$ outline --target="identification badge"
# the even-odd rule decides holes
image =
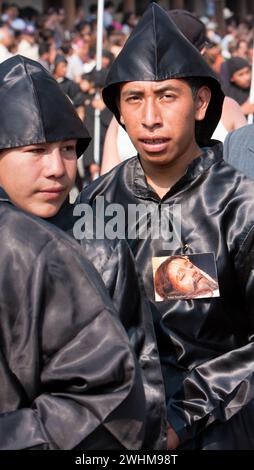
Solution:
[[[200,254],[180,255],[182,254],[163,257],[153,257],[152,260],[155,297],[155,301],[163,301],[171,299],[190,299],[220,297],[218,282],[217,270],[215,260],[214,253],[198,253]]]

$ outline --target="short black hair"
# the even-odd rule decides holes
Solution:
[[[193,99],[195,99],[197,95],[198,90],[203,86],[205,85],[209,87],[209,84],[207,83],[207,79],[206,79],[202,77],[189,77],[185,78],[181,78],[181,80],[187,83],[191,89],[193,97]]]
[[[104,7],[105,9],[112,8],[114,7],[114,3],[111,1],[106,1]]]
[[[42,56],[43,54],[48,53],[50,49],[50,45],[46,42],[41,42],[39,45],[39,56]]]
[[[94,14],[97,13],[97,4],[93,3],[94,4],[91,4],[89,8],[89,12],[90,14]]]

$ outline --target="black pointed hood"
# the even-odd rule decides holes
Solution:
[[[207,145],[220,119],[224,96],[219,82],[214,73],[193,45],[186,39],[163,9],[153,2],[147,9],[110,69],[103,92],[103,96],[105,103],[120,123],[120,117],[117,102],[118,98],[117,85],[128,81],[158,81],[176,78],[199,77],[204,77],[207,84],[211,90],[212,96],[204,120],[196,123],[196,140],[200,146]]]
[[[77,155],[80,156],[86,149],[91,139],[86,128],[78,116],[68,97],[63,93],[55,80],[40,63],[18,55],[4,61],[0,66],[0,149],[14,148],[34,144],[60,141],[70,139],[77,139]]]

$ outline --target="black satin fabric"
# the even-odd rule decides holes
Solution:
[[[222,146],[218,144],[204,150],[202,154],[191,163],[186,173],[161,200],[147,184],[139,158],[135,157],[121,164],[83,190],[77,202],[92,204],[96,214],[96,196],[105,196],[105,203],[119,203],[127,210],[128,204],[145,204],[152,211],[165,203],[172,213],[174,204],[181,204],[181,235],[178,246],[174,251],[165,249],[164,239],[152,240],[148,231],[147,239],[129,239],[128,243],[134,254],[152,307],[166,391],[168,420],[181,438],[182,448],[201,449],[254,449],[254,416],[253,412],[254,384],[254,216],[254,183],[235,170],[222,160]],[[218,273],[220,298],[212,298],[155,302],[152,275],[152,257],[172,255],[176,253],[187,254],[214,252]]]
[[[0,262],[0,384],[0,449],[139,449],[143,445],[145,422],[145,399],[139,367],[125,331],[116,317],[112,303],[97,272],[85,258],[80,248],[70,237],[48,223],[20,211],[2,198],[0,205],[0,235],[1,239]]]
[[[123,48],[113,63],[109,71],[103,91],[103,98],[107,107],[113,112],[120,125],[119,100],[119,84],[131,81],[156,81],[196,77],[202,78],[204,83],[208,85],[211,91],[211,98],[204,119],[196,122],[196,140],[199,146],[207,145],[220,119],[224,97],[218,78],[195,47],[189,42],[164,10],[155,3],[151,3],[128,39]]]
[[[0,132],[0,149],[14,148],[41,143],[63,141],[71,139],[77,139],[77,143],[76,148],[78,157],[81,156],[89,144],[91,139],[85,126],[78,116],[70,100],[62,91],[56,81],[48,71],[38,62],[19,55],[17,55],[8,59],[0,64],[0,119],[1,123]]]
[[[84,253],[87,259],[92,262],[102,278],[115,308],[116,315],[120,320],[126,331],[133,347],[141,370],[146,402],[146,430],[142,449],[157,450],[166,449],[166,416],[165,397],[163,381],[151,310],[144,290],[142,281],[137,272],[132,254],[125,240],[95,240],[87,237],[80,241]],[[73,226],[77,219],[73,215],[73,206],[66,203],[55,217],[47,220],[73,236]],[[92,238],[92,227],[86,227],[89,231]]]

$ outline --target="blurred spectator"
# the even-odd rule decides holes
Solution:
[[[221,53],[221,49],[219,44],[211,41],[207,44],[206,49],[204,55],[204,57],[206,61],[218,76],[220,75],[221,66],[224,61],[224,59]]]
[[[197,17],[188,11],[180,9],[171,9],[167,11],[170,18],[172,19],[179,29],[192,44],[202,53],[207,44],[211,43],[208,37],[205,24]]]
[[[41,42],[39,46],[39,58],[38,62],[41,63],[46,70],[50,71],[50,46],[48,43],[44,42]]]
[[[27,24],[31,24],[35,25],[37,22],[40,16],[38,10],[33,7],[29,6],[25,7],[20,9],[20,15]]]
[[[122,49],[126,41],[127,37],[122,31],[110,31],[108,35],[108,49],[111,51],[115,58],[116,58]]]
[[[84,97],[84,102],[85,108],[90,105],[95,95],[96,90],[95,87],[94,78],[94,74],[95,73],[91,72],[86,74],[82,74],[81,79],[79,85]]]
[[[1,27],[0,28],[0,63],[7,59],[13,55],[10,51],[11,47],[14,43],[14,35],[12,30],[6,25],[5,25]]]
[[[104,141],[106,132],[108,128],[113,115],[106,106],[102,98],[101,93],[102,89],[104,85],[107,73],[107,69],[103,69],[99,71],[94,70],[90,76],[90,80],[93,76],[93,81],[95,93],[91,100],[90,104],[86,104],[85,111],[85,120],[86,126],[91,136],[93,136],[94,132],[95,110],[98,109],[100,110],[100,161],[102,156]],[[94,160],[94,141],[92,140],[87,149],[84,160],[85,175],[86,179],[86,183],[92,181],[95,175],[97,175],[100,169],[101,161],[99,162],[99,166]]]
[[[18,45],[17,50],[18,54],[22,55],[33,60],[39,61],[39,50],[38,45],[36,42],[36,34],[35,27],[32,25],[27,25],[25,29],[22,31],[21,35],[21,39]]]
[[[82,60],[83,64],[82,73],[88,73],[93,70],[96,64],[96,49],[94,48],[89,47],[88,43],[82,40],[81,39],[80,44],[81,44],[78,50],[79,51],[79,55]]]
[[[103,49],[102,54],[102,68],[105,69],[109,68],[112,64],[114,60],[114,54],[106,49]]]
[[[65,14],[64,9],[58,9],[51,7],[48,11],[47,15],[47,19],[45,23],[45,28],[50,29],[54,34],[54,38],[56,45],[57,48],[60,47],[65,37],[64,29],[64,25],[63,25],[65,18]]]
[[[229,45],[229,51],[231,54],[231,56],[241,57],[247,60],[248,58],[248,44],[246,40],[244,39],[238,39],[234,41],[232,41]]]
[[[111,1],[106,1],[104,5],[104,9],[103,20],[104,28],[106,29],[112,25],[113,21],[114,7],[114,3]]]
[[[53,74],[60,87],[65,94],[69,97],[76,109],[81,119],[85,118],[84,117],[84,97],[82,92],[78,84],[71,80],[66,77],[67,66],[67,62],[66,58],[62,55],[56,55]]]
[[[83,6],[79,6],[76,11],[76,15],[74,23],[74,26],[78,25],[79,23],[84,21],[85,19],[85,10]]]
[[[248,46],[247,59],[250,65],[252,65],[253,61],[253,38],[248,42]]]
[[[55,45],[54,36],[54,32],[50,29],[44,27],[44,25],[40,25],[38,29],[39,31],[39,36],[41,40],[46,42],[50,45]]]
[[[138,19],[135,13],[133,12],[128,12],[124,14],[122,22],[122,31],[125,35],[129,36],[132,31],[137,24],[138,20]]]
[[[67,66],[66,77],[78,83],[83,72],[83,62],[77,53],[77,47],[74,51],[74,49],[72,45],[69,41],[65,41],[62,45],[61,49],[63,52],[67,61]]]
[[[92,23],[97,20],[97,5],[98,4],[94,3],[90,5],[89,10],[89,15],[86,17],[86,21],[90,23]]]
[[[228,75],[229,81],[228,86],[225,86],[225,91],[226,95],[236,100],[239,104],[244,114],[246,115],[254,113],[254,104],[249,103],[249,97],[251,81],[251,69],[248,61],[240,57],[233,57],[227,61],[227,65]]]
[[[10,4],[6,3],[7,4],[3,4],[2,9],[2,14],[1,18],[3,22],[4,22],[10,26],[13,27],[12,25],[19,16],[19,10],[18,6],[14,3]]]
[[[217,32],[217,30],[218,26],[216,22],[212,21],[209,21],[206,26],[207,34],[208,37],[210,41],[216,44],[218,44],[220,43],[222,38],[220,36]]]
[[[222,54],[225,59],[231,58],[230,57],[231,55],[229,49],[229,44],[236,40],[237,34],[237,29],[235,23],[229,23],[226,27],[227,32],[223,39],[221,40],[220,45],[222,50]]]

